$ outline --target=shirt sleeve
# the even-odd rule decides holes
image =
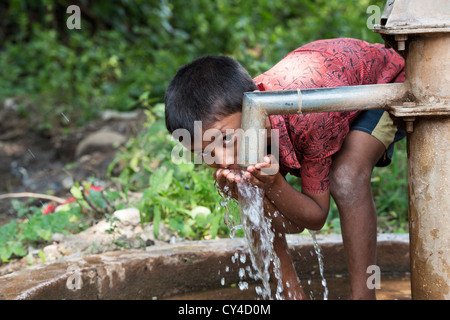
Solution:
[[[320,159],[305,159],[301,161],[301,174],[302,190],[312,194],[318,194],[323,193],[329,190],[329,176],[332,162],[331,157],[327,157]]]

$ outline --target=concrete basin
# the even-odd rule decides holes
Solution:
[[[87,299],[91,300],[104,299],[162,299],[177,295],[220,287],[221,281],[228,284],[240,281],[238,272],[240,268],[245,268],[251,260],[238,258],[247,253],[245,239],[222,239],[204,241],[189,241],[150,247],[145,250],[126,250],[66,259],[66,260],[42,264],[0,277],[0,299]],[[409,235],[380,234],[378,238],[378,264],[382,273],[409,272]],[[307,236],[289,236],[288,240],[292,256],[300,278],[315,276],[319,276],[317,259],[311,237]],[[317,239],[323,254],[325,274],[345,274],[347,270],[341,236],[337,235],[322,236],[318,234]],[[251,278],[244,281],[252,282]]]

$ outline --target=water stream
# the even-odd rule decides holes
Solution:
[[[283,299],[282,295],[283,289],[282,281],[277,281],[281,279],[280,266],[280,261],[274,250],[273,243],[275,236],[271,227],[271,220],[264,216],[264,205],[263,207],[264,194],[263,190],[250,184],[245,180],[238,184],[238,188],[239,196],[238,200],[240,217],[235,217],[229,207],[229,202],[230,198],[227,194],[228,190],[221,191],[216,187],[223,199],[221,203],[226,209],[224,220],[227,225],[230,229],[230,237],[234,239],[236,230],[243,229],[246,240],[248,245],[250,258],[255,272],[247,269],[247,275],[256,280],[261,280],[262,287],[256,286],[254,291],[263,299],[275,299],[279,300]],[[314,232],[310,232],[314,244],[314,248],[318,259],[319,268],[322,279],[322,284],[324,288],[324,299],[328,300],[328,291],[326,281],[324,274],[323,257]],[[239,271],[239,276],[241,280],[238,285],[241,290],[248,289],[248,284],[243,280],[245,276],[245,271],[242,267]],[[236,254],[232,258],[232,262],[243,259],[243,255]],[[270,283],[271,275],[275,277],[276,289],[274,290]]]
[[[249,248],[249,252],[253,267],[256,271],[256,279],[261,279],[263,287],[258,290],[263,299],[272,299],[272,292],[270,284],[271,272],[276,279],[280,279],[280,261],[274,250],[273,244],[275,236],[271,227],[271,221],[264,216],[264,208],[263,204],[264,196],[264,192],[259,188],[248,183],[244,180],[243,182],[238,184],[239,198],[238,202],[240,211],[241,221]],[[281,281],[277,281],[278,284],[274,295],[275,299],[281,299],[281,293],[283,289]],[[274,269],[270,270],[271,266]]]
[[[309,232],[313,240],[313,243],[316,254],[318,258],[319,270],[322,280],[322,285],[324,289],[324,293],[323,298],[324,300],[328,300],[328,289],[326,279],[324,275],[324,267],[323,258],[320,247],[317,241],[316,234],[316,232],[309,230]]]

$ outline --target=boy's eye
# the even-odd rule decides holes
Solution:
[[[234,135],[232,134],[227,134],[229,135],[225,135],[223,140],[224,144],[227,144],[233,141],[233,139]]]
[[[199,152],[195,154],[196,156],[203,157],[207,156],[210,152]]]
[[[208,150],[210,151],[204,151],[195,153],[195,155],[201,157],[205,157],[213,154],[212,153],[211,151],[213,150]]]

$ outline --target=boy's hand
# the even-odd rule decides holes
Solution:
[[[279,173],[279,165],[273,155],[264,156],[264,162],[256,164],[253,166],[249,166],[246,171],[234,169],[219,169],[215,171],[214,178],[218,184],[219,188],[229,196],[235,199],[238,199],[238,194],[237,183],[241,182],[245,179],[249,181],[250,183],[259,187],[265,191],[269,191],[272,187],[278,183],[281,176]]]
[[[279,165],[276,159],[273,155],[268,155],[264,157],[264,163],[258,163],[253,166],[249,166],[244,174],[245,178],[249,179],[251,184],[256,185],[266,191],[270,190],[274,186],[278,183],[280,178],[283,178],[279,172]]]
[[[220,189],[228,196],[235,199],[238,199],[238,193],[237,182],[242,181],[242,171],[233,169],[217,169],[214,173],[214,177]]]

